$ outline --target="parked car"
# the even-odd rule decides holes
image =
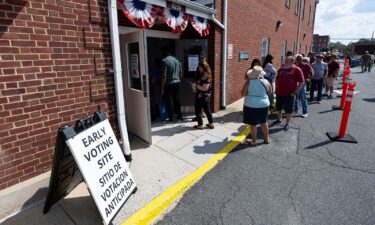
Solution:
[[[352,59],[351,61],[351,65],[349,66],[353,67],[351,68],[356,67],[361,65],[361,60],[359,59]]]

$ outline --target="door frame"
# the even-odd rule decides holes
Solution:
[[[148,69],[148,62],[147,41],[147,37],[159,38],[172,39],[180,39],[181,34],[176,34],[169,32],[165,31],[151,30],[143,30],[143,34],[140,38],[144,37],[143,38],[142,42],[144,43],[142,47],[144,47],[144,56],[145,54],[144,63],[147,86],[149,86],[149,85],[148,76],[149,78]],[[150,140],[148,144],[152,145],[152,127],[149,101],[150,103],[150,94],[148,90],[147,93],[147,99],[148,105],[147,103],[148,118],[144,118],[148,120],[148,128],[150,132],[149,137],[150,135]],[[120,40],[122,40],[121,36],[124,35],[136,32],[141,32],[142,30],[143,29],[136,28],[119,26],[119,32]],[[125,106],[125,110],[126,118],[128,113],[127,111],[128,107],[127,90],[128,75],[125,75],[127,76],[123,78]],[[127,56],[123,55],[121,55],[121,60],[124,64],[124,61]],[[120,48],[123,49],[124,47],[121,41],[120,42]],[[126,68],[122,68],[123,70],[123,76],[125,76],[124,73],[124,69]],[[139,40],[139,43],[141,43],[141,40]]]

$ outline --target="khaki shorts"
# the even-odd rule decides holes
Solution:
[[[326,77],[324,80],[324,84],[328,86],[333,86],[334,84],[334,82],[335,78],[333,77]]]

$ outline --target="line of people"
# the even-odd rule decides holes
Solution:
[[[302,118],[308,117],[308,101],[313,102],[315,90],[318,92],[316,100],[319,105],[321,103],[323,86],[326,85],[326,94],[328,98],[332,98],[334,87],[334,82],[337,78],[339,73],[340,65],[337,61],[337,57],[335,54],[329,55],[330,59],[329,63],[325,63],[321,54],[315,56],[310,53],[307,58],[300,54],[293,57],[291,52],[288,52],[283,65],[277,71],[272,62],[273,58],[271,55],[267,55],[262,66],[259,59],[254,59],[250,67],[245,74],[246,81],[241,90],[241,95],[245,97],[244,101],[243,118],[244,123],[250,125],[252,138],[246,140],[250,145],[257,146],[257,125],[260,125],[263,134],[264,144],[270,144],[269,131],[269,127],[267,122],[269,111],[276,110],[277,119],[272,124],[272,126],[282,123],[283,109],[285,113],[286,121],[283,127],[284,131],[289,131],[292,115],[298,113],[300,100],[302,107]],[[310,91],[310,98],[307,100],[306,91]],[[274,93],[276,96],[276,102],[274,110]]]

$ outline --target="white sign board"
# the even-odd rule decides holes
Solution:
[[[131,54],[130,57],[130,66],[131,76],[132,78],[136,78],[136,79],[140,78],[139,67],[139,55],[137,54]]]
[[[188,66],[189,72],[195,72],[197,70],[199,62],[199,56],[197,55],[189,55],[188,58]]]
[[[228,44],[228,59],[233,59],[233,44]]]
[[[74,157],[100,213],[105,223],[108,224],[136,187],[136,185],[114,133],[109,123],[108,118],[66,141]]]

